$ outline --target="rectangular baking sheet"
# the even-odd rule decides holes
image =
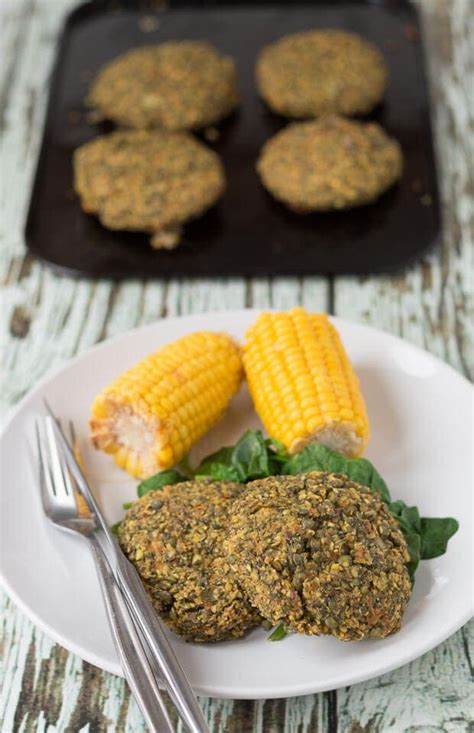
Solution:
[[[419,17],[415,9],[407,0],[334,0],[278,4],[259,2],[233,4],[175,3],[165,11],[138,0],[96,0],[74,9],[65,25],[52,78],[45,128],[25,233],[29,251],[55,269],[80,276],[114,278],[192,276],[236,276],[370,274],[396,271],[408,266],[436,242],[440,229],[440,210]],[[242,102],[237,112],[220,126],[220,139],[210,144],[222,157],[229,182],[224,198],[202,218],[186,225],[181,247],[171,252],[151,250],[147,234],[115,232],[103,228],[97,219],[82,212],[72,185],[72,153],[77,146],[113,128],[107,124],[93,125],[83,102],[91,80],[104,63],[133,47],[173,39],[205,39],[236,59]],[[338,28],[355,31],[379,46],[386,59],[391,75],[383,104],[370,116],[401,142],[405,163],[403,179],[376,203],[348,211],[299,215],[287,210],[264,190],[254,170],[261,145],[287,122],[269,111],[258,94],[253,73],[259,49],[286,34],[314,28]]]

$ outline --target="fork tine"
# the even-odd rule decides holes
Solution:
[[[50,493],[49,477],[47,473],[44,454],[44,443],[41,435],[39,419],[35,419],[34,423],[39,469],[39,476],[40,496],[44,511],[47,513]]]
[[[66,495],[74,497],[74,490],[64,453],[64,447],[58,443],[58,439],[53,428],[51,429],[50,440],[50,445],[54,445],[54,453],[57,458],[57,463],[60,469],[62,477],[61,486],[63,485]],[[56,415],[47,399],[43,397],[43,404],[48,414],[47,420],[49,419],[55,422],[62,436],[66,438],[60,419]],[[74,447],[75,440],[74,427],[72,421],[69,421],[69,429],[72,440],[72,444]]]
[[[52,430],[52,438],[58,456],[64,487],[66,494],[70,496],[74,496],[74,489],[69,470],[68,470],[64,455],[64,451],[61,445],[59,445],[57,437]],[[57,422],[60,429],[63,430],[60,419],[58,417]]]
[[[57,419],[47,401],[43,400],[45,407],[52,422],[52,426],[54,434],[67,470],[70,472],[71,479],[78,495],[82,497],[87,507],[87,512],[94,515],[109,543],[115,547],[115,539],[104,517],[96,499],[85,478],[80,463],[75,455],[75,451],[66,437]],[[79,506],[76,502],[76,508]]]
[[[56,421],[57,421],[57,418],[50,405],[48,401],[44,396],[42,399],[45,408],[50,417]]]
[[[40,485],[43,502],[43,506],[48,507],[52,501],[57,504],[59,499],[57,489],[57,478],[55,481],[55,472],[52,461],[50,438],[48,434],[48,425],[38,420],[36,424],[36,430],[40,468]]]
[[[44,420],[44,427],[46,439],[45,441],[47,452],[49,468],[53,491],[56,498],[60,498],[62,481],[58,481],[58,477],[60,476],[60,470],[58,466],[59,460],[57,449],[52,432],[51,418],[47,417]]]
[[[74,494],[67,470],[64,465],[64,460],[55,435],[54,429],[53,418],[47,415],[45,422],[49,459],[51,479],[56,502],[59,502],[65,506],[75,506]]]
[[[49,412],[50,417],[52,417],[54,423],[53,427],[57,441],[61,449],[61,454],[63,457],[67,468],[70,472],[75,485],[79,494],[83,496],[90,509],[94,512],[108,540],[113,543],[114,539],[110,532],[109,528],[102,516],[101,511],[93,494],[83,474],[82,469],[77,459],[73,448],[67,439],[58,422],[48,405],[44,403]]]

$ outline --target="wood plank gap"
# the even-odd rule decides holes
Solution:
[[[338,733],[339,729],[338,722],[338,709],[337,690],[332,690],[324,693],[324,697],[327,707],[327,724],[326,733]]]
[[[110,292],[108,300],[107,305],[106,311],[104,315],[102,327],[99,335],[98,342],[103,341],[106,337],[106,332],[107,326],[111,313],[112,313],[117,296],[119,286],[118,283],[114,283]]]
[[[471,623],[471,625],[467,625],[461,629],[461,634],[463,649],[469,669],[471,678],[474,682],[474,665],[471,656],[469,646],[469,632],[474,628]]]
[[[167,299],[169,286],[169,282],[168,281],[164,281],[163,285],[162,296],[162,300],[160,310],[160,314],[161,318],[165,318],[167,315]]]
[[[335,279],[333,275],[328,277],[327,288],[328,286],[328,301],[327,312],[331,315],[335,315]]]
[[[95,282],[90,285],[84,316],[80,326],[77,332],[76,339],[73,346],[72,354],[74,355],[78,353],[80,346],[82,334],[87,325],[88,317],[90,312],[96,286]],[[68,310],[72,313],[74,305],[74,300],[72,299]],[[63,320],[62,326],[66,329],[67,323],[67,315]],[[80,285],[76,285],[75,292],[78,292]]]

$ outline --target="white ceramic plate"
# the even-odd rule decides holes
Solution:
[[[443,557],[421,564],[401,632],[382,641],[344,643],[330,638],[291,636],[280,642],[269,642],[265,631],[256,630],[242,640],[208,645],[188,644],[171,634],[177,653],[196,691],[202,695],[238,698],[272,698],[306,694],[346,686],[392,670],[428,651],[457,630],[472,614],[472,475],[472,392],[470,384],[448,366],[410,344],[373,329],[334,319],[359,375],[368,406],[373,436],[367,454],[387,481],[393,496],[419,506],[423,515],[458,517],[461,526]],[[21,402],[3,434],[1,469],[2,574],[7,591],[29,617],[59,643],[99,667],[120,675],[91,559],[81,540],[61,533],[44,520],[39,502],[32,444],[32,417],[42,411],[41,400],[45,395],[59,416],[72,419],[82,437],[88,474],[101,499],[110,523],[122,517],[121,502],[134,498],[135,482],[113,466],[111,459],[87,447],[87,422],[89,407],[95,394],[121,371],[165,343],[193,330],[227,330],[240,339],[257,311],[239,311],[164,320],[106,342],[79,357],[44,382]],[[197,458],[237,439],[245,429],[259,425],[244,387],[221,422],[200,444],[193,457]]]

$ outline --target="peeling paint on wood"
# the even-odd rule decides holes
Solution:
[[[10,332],[13,337],[19,338],[23,338],[27,335],[29,328],[31,319],[27,310],[25,307],[19,305],[14,308],[10,321]]]
[[[1,393],[3,414],[47,372],[100,340],[166,316],[250,306],[284,308],[299,304],[315,310],[331,310],[346,318],[370,324],[402,336],[440,356],[468,376],[473,364],[473,244],[474,232],[472,151],[474,112],[468,93],[468,79],[472,76],[474,63],[468,35],[474,12],[473,0],[418,0],[424,19],[444,214],[444,236],[439,248],[408,272],[392,278],[325,278],[182,280],[114,284],[106,281],[90,282],[55,276],[25,253],[22,231],[39,144],[56,39],[64,16],[74,4],[74,0],[4,0],[0,6],[2,75],[0,86],[0,118],[2,169],[0,200],[0,281],[3,285],[1,331],[4,383]],[[259,701],[201,700],[211,730],[216,733],[425,733],[462,733],[472,729],[474,632],[473,621],[439,647],[405,667],[371,681],[334,692],[286,700]],[[1,733],[34,732],[145,733],[143,720],[123,681],[88,664],[52,642],[32,624],[2,595],[2,634],[5,683],[0,693]]]

